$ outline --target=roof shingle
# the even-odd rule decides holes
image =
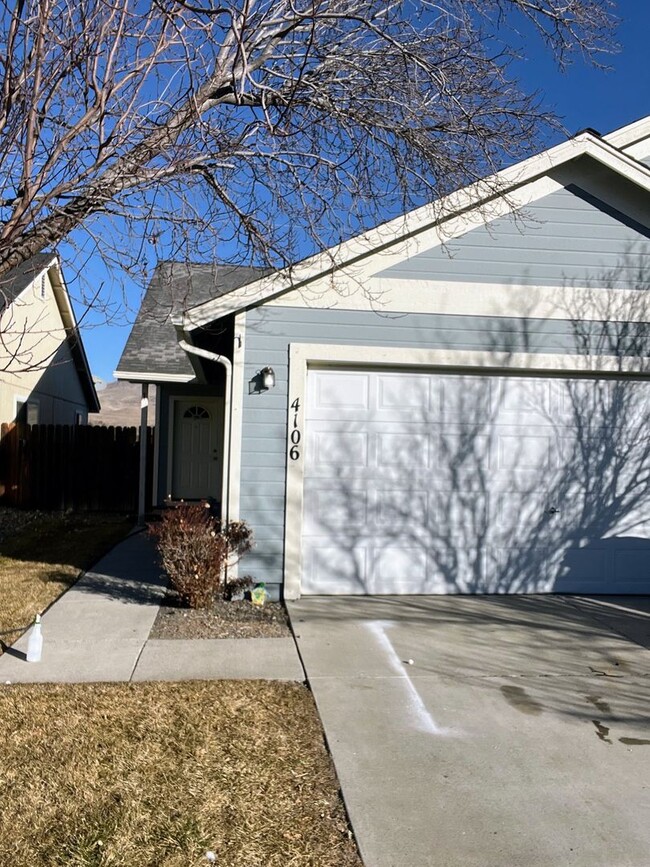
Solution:
[[[239,288],[269,272],[264,268],[219,264],[204,264],[184,262],[162,262],[157,265],[144,297],[118,365],[118,372],[131,373],[173,375],[193,375],[193,368],[185,352],[179,348],[177,334],[170,317]]]

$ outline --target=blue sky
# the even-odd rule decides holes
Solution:
[[[604,134],[634,121],[650,112],[650,4],[643,0],[620,0],[616,7],[622,22],[618,35],[621,51],[610,58],[610,71],[595,69],[576,59],[565,73],[558,72],[549,56],[537,41],[521,48],[526,57],[519,62],[517,70],[526,89],[540,91],[544,106],[554,110],[561,118],[570,134],[589,126]],[[93,373],[107,381],[111,380],[129,331],[129,325],[97,325],[93,327],[82,326],[84,343]],[[88,263],[99,279],[103,279],[101,265]]]

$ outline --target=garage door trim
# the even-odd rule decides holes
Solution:
[[[618,378],[646,377],[650,368],[650,359],[635,357],[592,356],[559,354],[512,353],[504,352],[325,344],[291,343],[289,349],[289,381],[286,455],[287,467],[286,473],[284,594],[287,599],[299,599],[301,592],[303,496],[305,425],[305,407],[308,371],[310,367],[341,368],[388,368],[396,370],[407,368],[457,370],[478,372],[543,374],[556,373],[568,376],[606,376]]]

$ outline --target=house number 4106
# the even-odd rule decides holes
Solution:
[[[301,439],[301,433],[298,427],[298,416],[300,405],[299,398],[297,398],[291,403],[291,407],[294,411],[292,428],[289,436],[290,442],[289,456],[291,460],[298,460],[301,454],[299,446]]]

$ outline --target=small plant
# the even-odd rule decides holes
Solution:
[[[252,531],[244,521],[234,521],[224,527],[208,502],[194,503],[182,502],[166,509],[158,523],[149,525],[149,534],[155,539],[162,563],[172,587],[177,593],[182,603],[192,608],[208,608],[218,599],[231,599],[234,593],[252,586],[249,577],[227,581],[226,568],[233,565],[252,547]]]

